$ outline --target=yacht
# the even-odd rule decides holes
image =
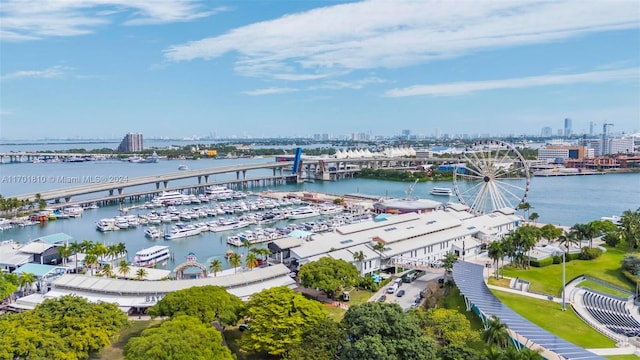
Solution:
[[[164,235],[163,231],[159,230],[154,226],[151,226],[144,230],[145,236],[146,236],[153,239],[158,238],[164,237]]]
[[[338,214],[342,213],[344,209],[342,206],[334,204],[325,204],[320,206],[319,212],[321,215],[325,215]]]
[[[452,190],[449,188],[435,187],[431,190],[430,194],[436,196],[452,196],[453,194]]]
[[[147,248],[141,250],[137,252],[134,257],[133,264],[136,266],[151,267],[164,260],[170,259],[169,246],[162,246],[158,245]]]
[[[115,223],[116,223],[115,219],[113,218],[106,218],[98,221],[96,225],[96,229],[99,231],[103,232],[112,231],[117,228]]]
[[[295,209],[289,213],[288,218],[289,219],[302,219],[316,216],[320,216],[320,212],[315,208],[309,206],[306,206]]]
[[[232,219],[222,219],[215,224],[215,226],[210,226],[210,231],[214,232],[218,232],[238,229],[246,227],[251,224],[247,221],[240,220],[236,218]]]
[[[197,235],[201,233],[202,229],[197,227],[193,225],[187,225],[182,223],[178,223],[172,227],[170,232],[164,236],[166,240],[170,240],[187,237]]]
[[[188,170],[188,166],[183,164],[178,166],[178,170]]]
[[[161,194],[156,196],[153,200],[153,202],[158,202],[163,204],[167,204],[172,203],[176,201],[180,201],[181,204],[184,196],[181,192],[177,191],[163,191]]]

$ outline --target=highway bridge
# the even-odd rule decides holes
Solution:
[[[399,158],[395,159],[389,158],[359,158],[357,159],[305,159],[300,165],[298,173],[294,174],[288,170],[295,164],[291,161],[283,162],[248,164],[182,171],[172,173],[131,178],[87,177],[75,177],[71,176],[56,180],[61,183],[76,184],[80,185],[39,192],[40,197],[47,202],[62,202],[69,203],[73,197],[82,195],[97,194],[90,199],[83,199],[82,203],[86,203],[98,201],[109,201],[128,198],[138,199],[142,196],[155,194],[165,190],[197,189],[215,185],[209,182],[209,178],[218,174],[236,173],[236,180],[223,181],[214,184],[224,184],[245,188],[251,185],[262,185],[303,182],[306,178],[321,180],[335,180],[352,176],[363,168],[408,169],[414,169],[418,166],[427,163],[426,159]],[[247,172],[261,169],[272,169],[272,176],[261,175],[256,177],[248,178]],[[191,185],[182,185],[178,187],[169,187],[169,182],[190,178],[198,181]],[[33,201],[36,197],[36,192],[14,196],[19,200],[29,200]],[[125,193],[125,189],[153,184],[156,188],[138,189]]]

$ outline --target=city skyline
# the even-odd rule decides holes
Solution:
[[[291,2],[210,2],[193,0],[140,3],[112,0],[54,2],[39,0],[27,6],[22,1],[6,0],[0,10],[0,137],[7,139],[120,137],[129,132],[144,133],[146,138],[204,136],[215,133],[217,137],[295,137],[314,134],[346,135],[356,133],[401,134],[405,129],[416,135],[451,134],[538,134],[547,126],[555,135],[568,117],[573,136],[598,132],[604,123],[614,124],[613,132],[640,132],[640,11],[635,1],[588,2],[455,2],[446,8],[433,1]]]

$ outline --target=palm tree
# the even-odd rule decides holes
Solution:
[[[113,270],[111,264],[108,263],[103,265],[100,271],[103,274],[107,277],[113,277]]]
[[[68,257],[73,253],[72,247],[67,244],[63,244],[63,245],[58,247],[58,251],[60,256],[62,260],[62,265],[66,267]]]
[[[221,272],[223,270],[223,266],[221,261],[218,259],[214,259],[210,261],[209,267],[210,271],[214,273],[214,277],[217,276],[217,272]]]
[[[234,267],[234,272],[238,273],[237,272],[237,267],[241,265],[242,264],[242,260],[241,256],[237,253],[233,253],[235,254],[230,255],[229,259],[229,263]]]
[[[35,275],[31,273],[22,273],[18,279],[21,290],[22,288],[23,294],[26,289],[31,289],[32,285],[36,282],[37,279]]]
[[[566,248],[566,254],[570,253],[569,252],[570,246],[572,244],[578,244],[579,242],[577,232],[573,231],[568,232],[564,231],[563,234],[558,237],[558,243]]]
[[[93,253],[90,253],[86,255],[85,260],[85,266],[87,266],[89,267],[91,271],[91,275],[93,276],[94,274],[93,272],[94,266],[98,264],[98,257],[97,255]]]
[[[535,224],[537,220],[538,218],[539,220],[539,214],[536,212],[534,212],[530,214],[528,218],[529,218],[529,220],[533,222]]]
[[[496,345],[501,348],[507,348],[510,338],[507,325],[501,322],[499,318],[495,317],[490,317],[492,318],[488,318],[485,324],[485,330],[482,335],[482,338],[489,346]]]
[[[139,268],[136,272],[136,279],[139,280],[143,280],[148,274],[148,272],[143,268]]]
[[[493,260],[496,265],[495,274],[496,279],[498,279],[499,275],[499,262],[502,257],[503,259],[504,253],[500,241],[494,241],[489,244],[487,251],[488,249],[488,256]]]
[[[529,210],[533,208],[532,207],[528,202],[523,202],[518,205],[518,209],[523,210],[523,211],[525,214],[525,219],[527,216]]]
[[[353,255],[354,261],[358,262],[360,266],[360,273],[362,276],[363,271],[364,259],[365,261],[366,257],[363,251],[357,251],[353,253]]]
[[[126,248],[126,245],[122,242],[118,242],[120,243],[116,244],[117,250],[117,255],[124,255],[126,256],[128,252]]]
[[[95,255],[100,259],[107,255],[108,251],[107,247],[104,244],[100,243],[95,243],[92,250]]]
[[[82,248],[81,244],[76,241],[76,242],[73,243],[69,245],[70,248],[73,254],[74,252],[75,256],[75,270],[77,273],[78,261],[78,252],[79,254],[82,250]]]
[[[579,242],[580,243],[580,247],[582,247],[581,243],[587,236],[588,229],[586,224],[575,224],[571,229],[575,234],[576,238]]]
[[[256,256],[253,252],[248,252],[245,259],[245,264],[247,268],[252,269],[258,266],[258,260]]]
[[[264,257],[265,261],[270,254],[271,256],[271,251],[267,248],[257,248],[253,247],[249,249],[249,253],[253,253],[254,254],[258,257]]]
[[[527,347],[524,347],[519,350],[519,354],[518,359],[521,360],[542,360],[544,359],[542,355],[540,354],[540,350],[533,350]]]
[[[124,259],[119,262],[119,267],[118,271],[122,276],[126,278],[130,271],[129,263]]]
[[[383,252],[385,248],[385,244],[381,242],[376,242],[373,246],[372,248],[379,253],[380,257],[379,266],[379,270],[380,272],[382,268],[382,264],[383,256],[384,256]]]
[[[621,231],[628,245],[630,250],[636,248],[640,247],[640,208],[636,209],[638,210],[633,211],[629,210],[625,210],[622,215],[620,219],[619,224]]]

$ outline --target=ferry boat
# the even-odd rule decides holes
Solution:
[[[169,233],[164,235],[166,240],[171,240],[186,237],[197,235],[201,233],[202,229],[197,227],[193,225],[187,225],[179,223],[179,224],[174,225]]]
[[[169,246],[156,245],[148,248],[143,249],[137,252],[136,253],[133,260],[133,264],[136,266],[149,267],[154,267],[158,263],[162,261],[170,258]]]
[[[435,187],[431,190],[430,194],[436,196],[452,196],[453,194],[452,190],[449,188]]]
[[[309,206],[305,206],[294,210],[289,213],[288,218],[289,219],[302,219],[317,216],[321,215],[320,214],[320,212],[315,208]]]
[[[154,226],[151,226],[146,229],[145,230],[145,236],[146,236],[153,239],[158,238],[164,237],[164,232],[158,229]]]

